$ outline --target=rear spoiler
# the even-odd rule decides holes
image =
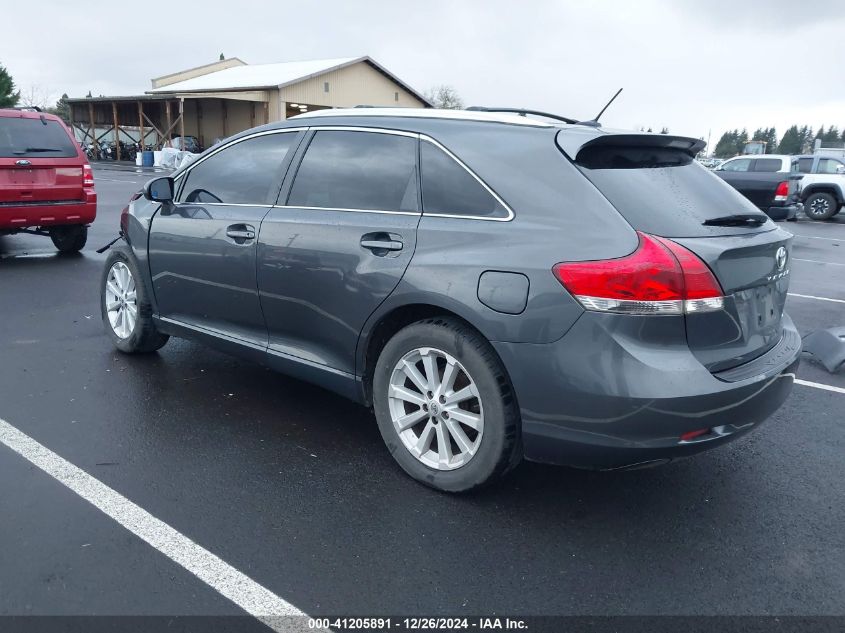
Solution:
[[[578,154],[587,148],[604,147],[643,147],[677,149],[693,158],[707,145],[703,140],[687,137],[648,133],[600,134],[583,143],[583,138],[562,132],[557,135],[557,143],[571,159],[578,161]]]

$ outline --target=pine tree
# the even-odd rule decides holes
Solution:
[[[20,91],[15,90],[15,85],[13,79],[4,66],[0,63],[0,108],[14,107],[17,104],[20,97]]]
[[[797,154],[801,152],[803,141],[802,132],[795,124],[787,129],[777,148],[777,152],[780,154]]]
[[[736,145],[738,134],[738,130],[729,130],[722,135],[716,145],[714,151],[714,155],[719,158],[728,158],[737,154]]]
[[[66,124],[70,124],[70,107],[67,101],[68,96],[65,92],[60,99],[56,102],[55,107],[47,110],[60,117]]]

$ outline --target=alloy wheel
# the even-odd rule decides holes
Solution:
[[[105,292],[105,299],[107,312],[110,325],[116,336],[122,339],[128,338],[134,331],[137,320],[137,297],[135,281],[129,267],[124,263],[119,261],[114,263],[109,272],[106,283]]]
[[[392,372],[389,385],[388,404],[394,428],[406,449],[417,459],[427,466],[439,470],[453,470],[467,464],[475,455],[480,445],[484,429],[484,415],[480,395],[475,382],[464,366],[452,356],[438,349],[425,347],[412,350],[401,358]]]
[[[830,205],[828,200],[820,197],[821,198],[815,198],[810,206],[810,213],[813,215],[820,216],[826,214],[829,209]]]

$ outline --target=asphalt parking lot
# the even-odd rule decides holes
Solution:
[[[114,352],[99,317],[98,286],[103,259],[93,251],[116,236],[120,210],[149,175],[97,166],[95,172],[100,208],[85,251],[77,257],[58,257],[48,239],[29,236],[0,237],[0,418],[289,604],[310,615],[845,615],[845,374],[832,375],[805,357],[790,399],[761,429],[723,448],[652,470],[599,473],[525,464],[502,483],[472,496],[446,496],[419,486],[404,475],[387,455],[371,412],[327,392],[192,343],[174,340],[151,357],[127,357]],[[4,444],[0,442],[0,615],[238,615],[244,609],[170,556],[135,535]],[[788,311],[802,333],[845,323],[845,215],[823,224],[806,220],[782,225],[795,234]]]

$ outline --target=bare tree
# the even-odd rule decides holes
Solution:
[[[41,86],[37,84],[31,84],[28,89],[21,90],[19,100],[20,105],[24,107],[36,107],[45,110],[50,102],[50,94]]]
[[[464,106],[463,101],[453,86],[445,85],[439,85],[428,89],[424,94],[427,100],[433,104],[435,108],[442,109],[463,109]]]

